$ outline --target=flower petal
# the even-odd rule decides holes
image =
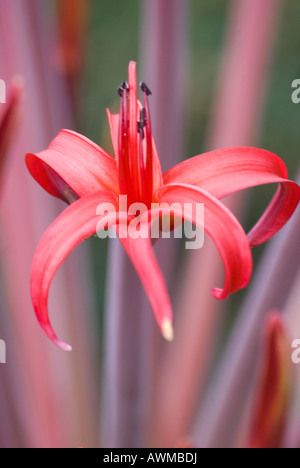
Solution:
[[[116,161],[97,145],[85,137],[75,132],[68,130],[61,130],[58,135],[51,143],[48,149],[42,152],[35,154],[30,153],[26,155],[26,164],[31,174],[42,187],[51,194],[69,203],[79,198],[103,189],[111,190],[118,193],[118,178]]]
[[[154,192],[155,190],[163,185],[163,178],[161,166],[159,157],[157,151],[156,145],[154,140],[154,138],[152,142],[153,160],[153,188]]]
[[[287,170],[285,165],[279,157],[268,151],[256,148],[246,147],[234,147],[213,151],[194,157],[175,166],[164,175],[164,184],[181,183],[198,186],[209,192],[218,199],[240,190],[269,183],[279,183],[280,186],[272,201],[262,217],[248,235],[251,246],[257,245],[269,239],[285,224],[295,210],[300,198],[300,187],[295,183],[287,180]]]
[[[224,263],[225,271],[225,282],[222,290],[218,289],[213,289],[213,295],[218,299],[223,299],[227,298],[229,294],[233,293],[247,285],[250,279],[252,271],[252,258],[249,244],[243,229],[231,212],[219,201],[203,189],[183,184],[170,184],[157,190],[155,195],[159,203],[167,203],[170,205],[180,203],[184,208],[184,203],[204,203],[204,209],[205,221],[199,218],[193,213],[188,215],[183,211],[185,219],[202,228],[208,233],[215,243],[220,253]]]
[[[114,150],[115,158],[118,165],[119,145],[119,128],[120,114],[111,114],[109,110],[110,109],[106,109],[109,124],[110,128],[111,138]]]
[[[271,238],[273,236],[282,228],[292,215],[298,205],[300,198],[300,187],[294,182],[286,180],[279,184],[279,186],[271,202],[259,220],[247,235],[248,240],[251,246],[259,245]]]
[[[282,317],[278,312],[271,312],[267,318],[265,326],[264,349],[261,358],[261,366],[259,380],[255,398],[248,444],[252,448],[279,448],[280,446],[285,426],[285,421],[287,414],[289,401],[291,394],[291,387],[292,373],[290,355],[290,344]]]
[[[139,276],[149,300],[156,320],[161,330],[164,337],[169,341],[171,341],[173,336],[172,327],[173,318],[172,317],[172,308],[168,294],[164,278],[157,263],[152,247],[151,242],[150,235],[145,238],[131,238],[130,235],[126,238],[120,238],[122,245],[129,257]],[[148,212],[145,213],[148,217]]]
[[[36,315],[41,326],[52,341],[64,350],[70,350],[69,346],[58,339],[55,334],[49,321],[47,304],[49,288],[55,273],[68,255],[82,240],[96,233],[99,228],[99,223],[102,217],[96,214],[97,206],[101,203],[112,203],[117,209],[118,205],[118,198],[116,194],[103,190],[87,196],[77,201],[66,209],[52,224],[48,229],[42,238],[37,248],[33,261],[31,275],[31,296]],[[116,218],[116,213],[112,212],[112,224]],[[103,217],[105,222],[103,228],[108,222],[108,217]],[[127,218],[126,212],[124,216]]]

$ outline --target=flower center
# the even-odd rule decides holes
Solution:
[[[151,206],[153,190],[153,161],[152,134],[149,103],[148,98],[151,92],[147,85],[143,82],[140,83],[140,87],[143,93],[143,105],[137,101],[135,93],[130,92],[130,85],[125,81],[117,88],[121,99],[120,108],[119,137],[119,175],[120,193],[128,195],[129,203],[140,202],[145,204],[149,207]],[[139,109],[139,119],[134,124],[135,115],[138,115],[136,105]]]

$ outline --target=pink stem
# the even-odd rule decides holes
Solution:
[[[215,285],[222,282],[223,270],[219,257],[213,244],[206,239],[205,247],[189,256],[184,267],[183,281],[180,286],[176,300],[178,315],[175,331],[176,340],[168,351],[162,363],[162,379],[160,393],[159,412],[162,421],[159,436],[162,444],[169,446],[177,442],[180,437],[187,433],[190,424],[194,416],[196,406],[204,386],[215,351],[221,324],[221,319],[225,304],[214,299],[210,292]],[[277,0],[268,0],[263,4],[258,0],[250,1],[246,0],[241,2],[234,1],[231,10],[225,47],[207,146],[209,150],[229,146],[253,144],[258,124],[258,119],[269,61]],[[235,213],[241,210],[243,197],[239,196],[229,198],[226,203]],[[172,388],[172,398],[170,398],[170,388]]]
[[[233,0],[228,29],[228,36],[222,71],[220,75],[220,90],[217,96],[214,121],[209,140],[210,148],[234,145],[254,145],[262,108],[262,99],[274,40],[275,26],[279,13],[280,0],[268,0],[262,4],[259,0],[247,0],[240,2]],[[206,394],[207,398],[204,403],[205,412],[200,411],[196,421],[194,432],[196,439],[204,446],[216,446],[224,444],[225,437],[230,437],[231,431],[229,426],[224,432],[224,425],[231,423],[236,403],[235,399],[223,394],[223,388],[219,388],[220,393],[218,402],[211,403],[212,387],[209,386]],[[228,205],[234,212],[240,212],[244,196],[239,195],[229,200]],[[241,375],[236,375],[235,388],[237,393],[247,378],[242,381]],[[219,413],[222,400],[224,410],[227,404],[227,420]],[[226,365],[230,366],[228,372],[234,367],[233,361],[226,360]],[[234,360],[240,351],[236,351],[235,356],[230,356]]]
[[[271,308],[283,309],[300,262],[300,249],[295,246],[299,246],[300,212],[298,208],[288,226],[270,243],[250,288],[236,324],[215,376],[207,392],[207,397],[199,417],[204,421],[196,426],[195,432],[197,439],[201,437],[203,446],[218,446],[223,445],[229,431],[228,422],[236,424],[248,393],[249,381],[253,372],[257,355],[259,335],[262,319]]]
[[[154,357],[156,352],[153,340],[153,332],[157,338],[158,331],[152,329],[155,325],[149,305],[138,279],[120,246],[115,243],[110,248],[108,286],[106,312],[106,330],[105,365],[103,382],[105,382],[102,419],[103,447],[144,447],[149,445],[148,433],[151,416],[150,407]],[[180,0],[151,0],[144,2],[142,62],[142,72],[138,74],[149,86],[152,92],[150,102],[153,133],[164,169],[169,168],[179,160],[182,141],[183,67],[183,49],[185,29],[185,4]],[[172,281],[174,246],[161,243],[157,248],[156,252],[168,284]]]
[[[4,79],[8,82],[15,73],[21,73],[25,80],[26,98],[20,132],[16,135],[14,151],[10,156],[1,206],[1,250],[7,301],[6,319],[10,325],[7,348],[14,352],[14,359],[6,364],[16,378],[9,378],[10,393],[14,396],[18,422],[12,422],[21,426],[24,446],[41,447],[73,446],[93,444],[91,432],[95,433],[92,405],[94,400],[91,383],[94,373],[91,368],[90,340],[85,332],[89,320],[88,307],[83,294],[82,282],[87,276],[85,263],[83,259],[75,255],[68,264],[61,269],[59,282],[53,288],[50,300],[50,307],[55,313],[57,323],[64,335],[69,336],[75,350],[74,355],[64,355],[49,343],[37,324],[30,298],[29,289],[30,268],[35,248],[41,235],[55,217],[64,207],[42,191],[26,172],[24,157],[26,152],[45,148],[60,127],[70,126],[69,104],[65,99],[64,84],[49,65],[52,44],[47,35],[49,22],[43,14],[43,5],[37,0],[16,1],[2,0],[0,4],[0,29],[1,45],[0,56],[1,70],[5,71]]]

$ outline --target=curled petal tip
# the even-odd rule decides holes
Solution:
[[[58,346],[64,351],[68,352],[72,351],[72,346],[66,343],[62,342],[58,340],[54,343]]]
[[[225,299],[229,296],[228,295],[224,290],[225,289],[215,288],[212,291],[212,295],[216,298],[214,299],[221,300]]]
[[[39,322],[42,328],[46,334],[54,344],[64,351],[68,352],[72,351],[72,346],[58,339],[54,331],[53,330],[51,325],[50,322],[46,323]]]
[[[174,333],[172,324],[170,319],[164,319],[161,328],[162,334],[165,339],[170,342],[172,342],[174,338]]]

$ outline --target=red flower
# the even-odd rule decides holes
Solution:
[[[250,247],[268,240],[283,226],[293,213],[300,199],[300,189],[296,183],[288,180],[286,167],[279,157],[267,151],[255,148],[241,147],[222,149],[197,156],[174,167],[162,176],[160,163],[152,136],[148,97],[151,93],[146,85],[142,82],[143,106],[137,99],[136,64],[129,62],[129,82],[124,82],[119,91],[121,98],[120,114],[108,116],[116,160],[98,146],[83,136],[68,130],[62,130],[46,150],[38,154],[27,154],[26,161],[28,169],[40,185],[51,194],[71,204],[53,223],[42,238],[34,257],[31,278],[31,292],[34,308],[40,324],[52,341],[65,350],[70,350],[69,346],[58,340],[49,321],[47,303],[49,288],[54,275],[71,250],[85,238],[94,234],[102,227],[126,224],[132,220],[132,215],[119,208],[119,195],[127,195],[129,204],[142,201],[149,210],[141,217],[144,222],[164,214],[182,217],[182,208],[185,203],[205,203],[205,225],[198,215],[190,212],[186,218],[201,227],[212,237],[223,259],[225,270],[225,281],[222,289],[214,289],[213,294],[218,299],[224,299],[249,283],[252,270],[252,259]],[[148,238],[120,239],[143,283],[157,321],[165,338],[172,340],[172,310],[165,283],[154,256],[150,236]],[[236,191],[266,183],[278,183],[279,187],[271,203],[260,220],[247,236],[236,218],[219,200]],[[110,203],[118,213],[118,220],[113,211],[107,216],[96,214],[96,208],[101,203]],[[178,210],[152,209],[151,202],[158,203],[177,204]]]

